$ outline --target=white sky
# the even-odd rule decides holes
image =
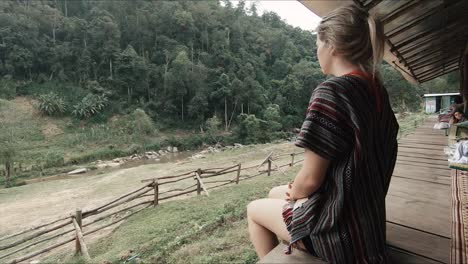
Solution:
[[[251,0],[247,0],[245,4],[246,8],[250,8],[251,3],[255,2],[257,5],[258,14],[261,15],[265,11],[272,11],[276,13],[284,20],[289,24],[293,26],[299,27],[305,30],[314,30],[320,21],[320,17],[316,15],[299,2],[295,0],[259,0],[255,1]],[[238,1],[235,0],[231,0],[234,6],[237,6]]]

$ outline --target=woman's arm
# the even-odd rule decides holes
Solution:
[[[307,197],[319,189],[324,180],[330,161],[311,151],[305,148],[305,154],[303,166],[299,172],[296,176],[292,187],[289,191],[289,199],[295,200]]]

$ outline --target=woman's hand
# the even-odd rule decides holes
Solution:
[[[288,191],[286,193],[286,201],[293,201],[297,200],[293,192],[293,190],[292,186],[293,182],[289,182],[288,185]]]

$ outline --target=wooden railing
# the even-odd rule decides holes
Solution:
[[[139,188],[114,199],[98,207],[83,211],[79,208],[72,214],[57,219],[53,221],[23,230],[0,238],[0,263],[17,263],[28,260],[69,243],[75,241],[75,254],[82,254],[88,261],[90,258],[85,241],[85,237],[118,223],[139,212],[151,206],[156,206],[162,201],[196,192],[198,196],[204,193],[209,196],[209,190],[231,184],[237,184],[241,181],[247,180],[265,174],[270,175],[274,171],[284,172],[282,168],[291,167],[304,160],[295,160],[296,156],[304,153],[298,152],[277,155],[269,154],[261,164],[246,167],[238,164],[223,168],[198,169],[178,175],[158,177],[142,180],[145,184]],[[161,191],[160,187],[169,184],[195,180],[195,183],[183,188],[179,187]],[[282,165],[277,165],[276,161],[285,156],[291,156],[291,161]],[[230,179],[218,179],[214,178],[228,174],[235,174]],[[99,225],[97,224],[111,218],[110,222]],[[259,169],[266,164],[267,169],[261,170]],[[34,251],[31,250],[40,246],[44,247]],[[91,229],[83,231],[84,226]],[[256,172],[251,175],[247,173],[252,171]],[[125,212],[123,217],[118,216]]]

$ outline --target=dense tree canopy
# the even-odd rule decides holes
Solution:
[[[254,4],[248,8],[242,0],[236,8],[227,0],[223,3],[216,1],[152,1],[136,0],[130,1],[48,0],[36,1],[0,1],[0,74],[3,83],[12,80],[23,83],[38,83],[50,82],[74,84],[90,93],[105,94],[113,102],[108,105],[120,105],[129,112],[138,107],[142,108],[159,122],[190,124],[196,126],[202,125],[207,119],[216,115],[222,120],[224,129],[230,129],[232,123],[239,122],[238,115],[247,114],[242,120],[256,123],[252,115],[272,124],[274,130],[285,129],[300,125],[312,88],[325,79],[316,60],[315,34],[288,25],[275,13],[258,14]],[[382,73],[394,106],[412,110],[418,110],[421,94],[431,90],[450,90],[455,84],[448,79],[442,79],[438,84],[421,87],[410,86],[391,66],[383,66]]]

